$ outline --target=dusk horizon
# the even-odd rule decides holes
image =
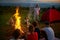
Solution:
[[[37,4],[41,7],[43,8],[46,7],[50,7],[55,6],[56,7],[60,7],[60,3],[4,3],[0,3],[0,6],[18,6],[27,7],[31,7],[29,6],[33,7]]]

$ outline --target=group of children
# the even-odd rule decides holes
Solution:
[[[54,33],[54,32],[52,28],[51,28],[49,23],[45,23],[46,26],[42,29],[39,29],[38,24],[37,23],[39,22],[35,22],[31,23],[31,25],[29,25],[27,33],[24,35],[23,39],[19,39],[22,37],[20,37],[20,33],[19,29],[15,30],[12,34],[14,35],[12,35],[14,40],[16,39],[17,40],[54,40],[54,36],[55,38]],[[10,40],[11,40],[11,39],[10,38]]]

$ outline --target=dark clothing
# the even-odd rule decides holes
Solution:
[[[40,35],[41,36],[44,38],[46,39],[44,40],[48,40],[46,32],[43,30],[39,31],[41,32]],[[41,38],[41,37],[40,36],[40,38]]]
[[[38,34],[38,40],[40,39],[40,32],[39,28],[35,28],[35,32],[39,33]]]

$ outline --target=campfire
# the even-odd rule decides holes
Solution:
[[[19,14],[19,7],[16,8],[16,12],[13,16],[15,17],[15,26],[14,24],[15,28],[15,29],[19,29],[21,33],[24,33],[21,27],[21,16]]]

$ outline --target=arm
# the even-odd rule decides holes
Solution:
[[[36,21],[38,28],[40,26],[38,21]]]

